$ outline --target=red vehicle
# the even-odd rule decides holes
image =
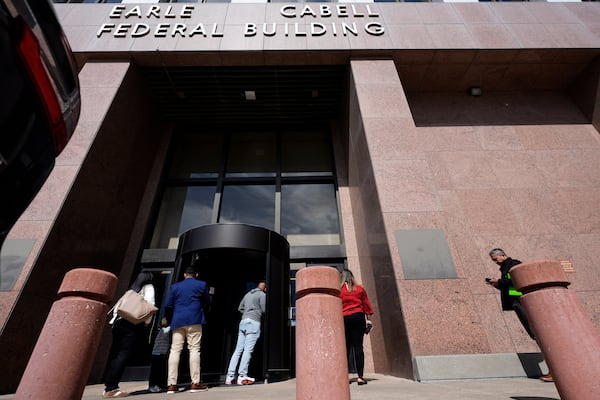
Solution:
[[[16,221],[34,198],[54,167],[55,159],[65,147],[74,132],[80,114],[80,90],[74,58],[54,11],[53,4],[46,0],[0,0],[0,246]]]

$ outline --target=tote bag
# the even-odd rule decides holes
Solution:
[[[122,318],[136,325],[142,322],[157,313],[159,309],[144,299],[144,297],[133,290],[127,290],[123,296],[119,300],[115,306],[117,310],[117,315]]]

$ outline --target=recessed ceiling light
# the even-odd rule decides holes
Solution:
[[[469,88],[469,94],[472,96],[480,96],[482,95],[482,91],[481,87],[474,86]]]

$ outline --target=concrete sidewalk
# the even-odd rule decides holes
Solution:
[[[422,383],[390,376],[376,374],[372,374],[365,377],[369,380],[367,385],[359,386],[354,383],[350,384],[351,398],[365,400],[501,400],[561,400],[553,383],[545,383],[537,379],[522,378],[482,380],[441,381]],[[138,400],[160,400],[164,399],[181,400],[201,399],[206,400],[254,400],[261,399],[284,400],[296,400],[295,388],[296,380],[289,381],[267,384],[257,384],[250,386],[223,386],[211,387],[207,392],[191,393],[186,391],[168,395],[164,392],[156,394],[146,392],[147,382],[121,382],[121,389],[131,392],[130,398]],[[86,387],[83,397],[84,400],[101,399],[103,385],[91,385]],[[0,399],[12,399],[14,395],[2,395]]]

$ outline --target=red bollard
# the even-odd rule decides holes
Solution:
[[[350,400],[349,381],[341,298],[339,298],[340,288],[340,274],[334,267],[319,266],[300,269],[296,276],[296,400],[318,400],[323,399]]]
[[[66,273],[58,293],[59,299],[54,302],[18,387],[14,399],[75,400],[81,400],[107,318],[108,304],[114,295],[118,281],[115,275],[105,271],[88,268],[78,268]]]
[[[597,400],[600,395],[600,339],[593,324],[582,305],[576,293],[567,289],[569,282],[559,261],[545,260],[524,263],[513,267],[510,272],[515,287],[523,293],[521,301],[535,333],[537,342],[543,354],[562,400]]]

